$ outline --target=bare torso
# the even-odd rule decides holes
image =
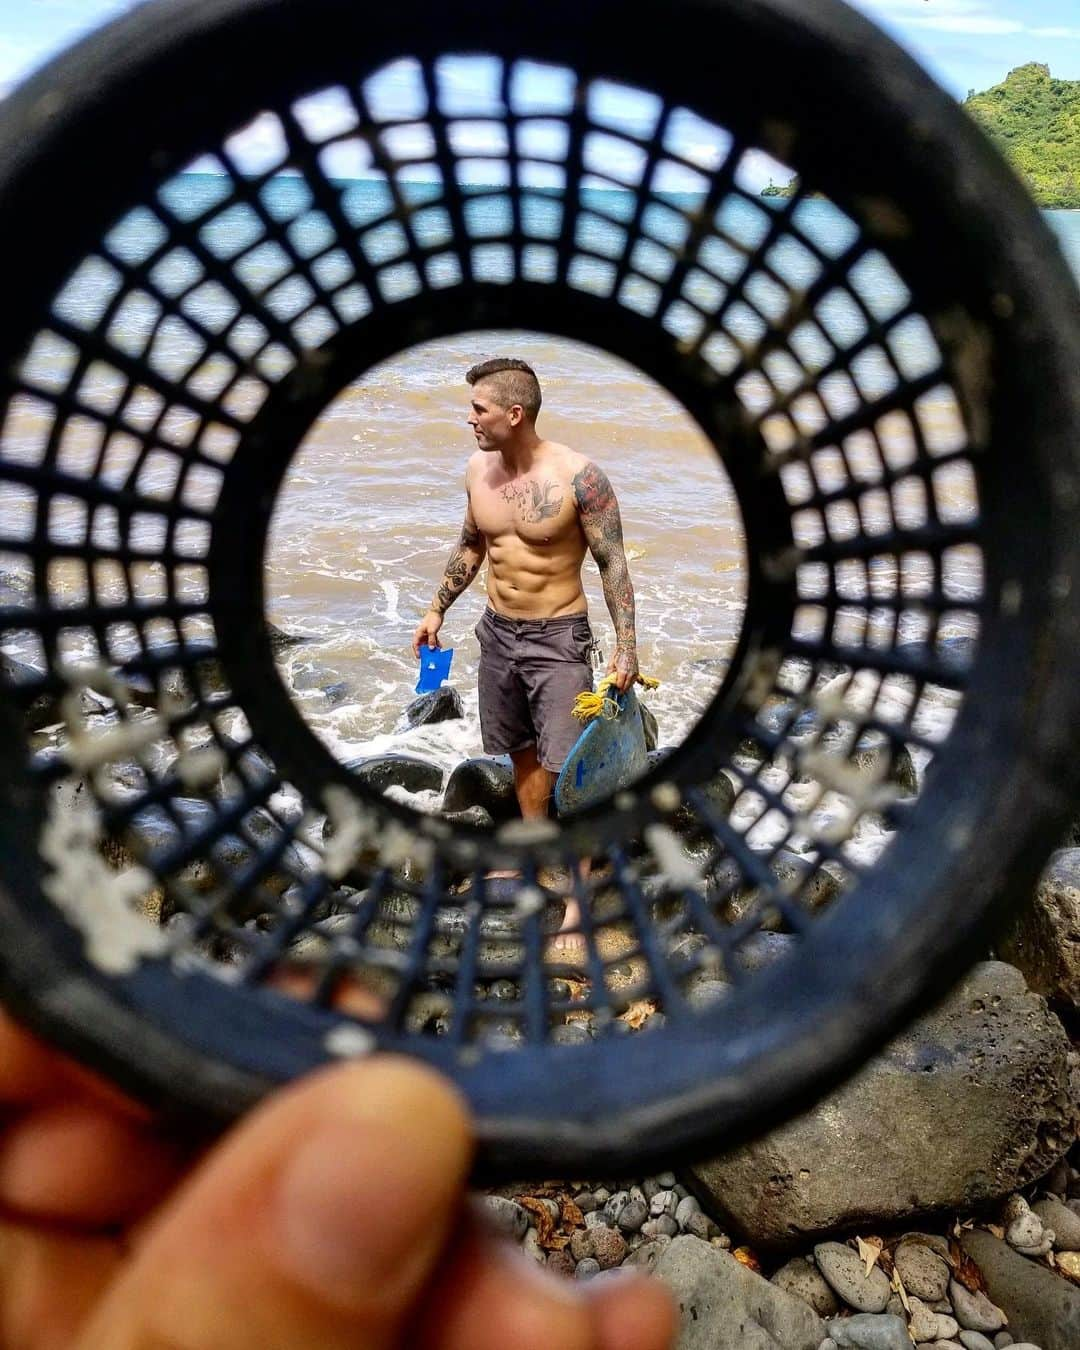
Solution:
[[[500,455],[479,451],[469,459],[466,482],[473,519],[485,541],[489,567],[487,585],[489,603],[496,612],[510,618],[538,619],[586,612],[587,604],[580,577],[587,544],[575,499],[574,478],[587,464],[586,458],[564,445],[544,440],[534,455],[528,471],[508,472]]]

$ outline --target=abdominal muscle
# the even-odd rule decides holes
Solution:
[[[562,544],[554,542],[542,551],[514,535],[488,540],[488,560],[487,593],[490,606],[497,613],[509,618],[532,619],[553,618],[587,611],[587,602],[581,583],[581,570],[585,548],[575,540]]]

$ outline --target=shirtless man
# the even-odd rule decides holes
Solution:
[[[465,377],[472,388],[469,422],[479,447],[468,462],[465,481],[467,504],[463,526],[432,604],[414,633],[413,652],[418,658],[420,645],[436,646],[446,610],[471,583],[488,557],[488,607],[476,631],[480,642],[479,703],[484,750],[490,754],[510,754],[520,811],[524,819],[545,818],[557,774],[582,729],[570,713],[577,694],[593,687],[589,658],[592,639],[581,575],[586,550],[596,559],[617,642],[607,669],[621,692],[629,688],[638,676],[634,596],[626,562],[618,503],[604,471],[584,456],[536,433],[542,394],[534,372],[524,361],[499,357],[471,368]],[[581,920],[575,903],[569,902],[561,933],[576,929]],[[555,948],[568,953],[583,945],[567,936]]]

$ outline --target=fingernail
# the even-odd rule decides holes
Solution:
[[[417,1095],[416,1116],[384,1107],[385,1119],[378,1119],[380,1093],[374,1092],[368,1098],[365,1110],[352,1118],[318,1124],[288,1160],[278,1178],[272,1239],[276,1257],[286,1273],[302,1285],[346,1308],[368,1308],[374,1303],[393,1304],[409,1286],[441,1239],[466,1166],[466,1150],[459,1141],[443,1146],[431,1130],[442,1128],[444,1137],[455,1132],[447,1109]]]

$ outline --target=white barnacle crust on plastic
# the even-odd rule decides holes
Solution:
[[[77,780],[70,779],[58,786],[71,790],[53,795],[40,840],[40,853],[49,868],[43,882],[44,893],[82,934],[87,960],[109,975],[130,974],[143,958],[164,956],[168,946],[165,932],[134,912],[131,905],[155,889],[155,877],[146,869],[135,864],[119,872],[112,871],[101,854],[102,831],[99,811],[95,803],[77,789]]]
[[[896,802],[900,795],[899,787],[885,781],[889,768],[888,758],[884,755],[876,756],[869,766],[862,767],[840,756],[820,750],[810,750],[799,754],[798,761],[803,772],[817,779],[820,784],[849,798],[855,815],[868,811],[880,811]]]
[[[528,917],[543,911],[546,901],[543,893],[537,886],[523,886],[516,894],[514,904],[515,913],[523,917]]]
[[[665,781],[655,786],[651,793],[651,801],[658,810],[670,812],[678,809],[682,802],[682,792],[675,783]]]
[[[354,1023],[342,1022],[331,1028],[323,1037],[323,1046],[330,1053],[340,1058],[359,1058],[373,1053],[377,1047],[376,1038],[372,1032]]]
[[[496,837],[500,843],[523,845],[546,843],[558,837],[558,825],[553,821],[542,819],[530,820],[516,819],[505,823],[497,830]]]
[[[435,855],[435,846],[431,840],[420,838],[399,821],[391,820],[380,829],[378,837],[381,864],[390,868],[403,867],[411,863],[422,869],[429,868]]]
[[[166,732],[166,725],[158,715],[152,714],[138,721],[126,721],[100,734],[90,734],[80,704],[82,690],[89,690],[112,699],[120,710],[126,710],[129,704],[127,689],[114,673],[100,665],[59,667],[59,672],[69,688],[60,701],[61,712],[67,725],[68,739],[65,756],[72,769],[89,773],[115,760],[124,759],[151,745]]]
[[[657,863],[661,876],[677,888],[694,887],[700,884],[703,876],[703,868],[686,854],[678,835],[666,825],[655,823],[645,827],[644,836]]]
[[[331,784],[323,791],[323,801],[332,831],[324,846],[323,865],[326,876],[332,880],[338,880],[346,874],[363,848],[374,840],[377,826],[372,814],[364,810],[355,796],[343,785]]]
[[[429,840],[420,838],[397,820],[384,821],[367,808],[342,784],[330,784],[323,791],[323,802],[332,831],[323,846],[323,870],[330,880],[340,880],[354,864],[362,850],[369,848],[377,851],[380,865],[390,868],[401,867],[410,861],[421,867],[429,866],[434,856],[434,844]]]

